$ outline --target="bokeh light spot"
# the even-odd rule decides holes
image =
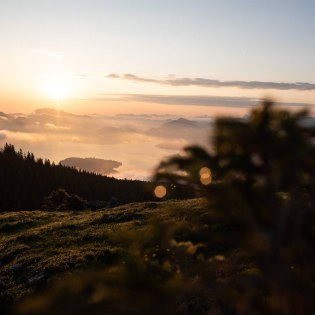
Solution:
[[[204,185],[209,185],[212,181],[212,175],[211,170],[207,167],[202,167],[200,170],[199,175],[200,173],[200,182]]]
[[[162,185],[159,185],[155,187],[154,191],[154,195],[158,198],[162,198],[166,196],[167,191],[166,187]]]

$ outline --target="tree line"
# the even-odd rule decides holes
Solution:
[[[30,152],[25,153],[21,150],[16,150],[12,144],[6,144],[0,151],[0,211],[41,209],[46,196],[47,196],[54,190],[63,189],[70,194],[77,195],[86,200],[92,201],[95,200],[109,201],[115,198],[120,204],[131,202],[152,200],[154,197],[149,183],[138,180],[119,180],[112,177],[107,177],[82,170],[64,166],[51,162],[47,159],[37,158]]]

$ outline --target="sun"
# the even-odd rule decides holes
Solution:
[[[51,99],[58,100],[62,100],[68,97],[70,93],[70,87],[69,83],[66,79],[65,77],[59,76],[61,77],[55,76],[51,76],[44,79],[43,88],[46,95]]]

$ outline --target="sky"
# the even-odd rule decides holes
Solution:
[[[314,24],[315,4],[314,0],[234,0],[197,0],[124,0],[120,1],[92,0],[88,1],[78,0],[0,0],[0,90],[1,110],[8,112],[25,112],[44,107],[52,107],[79,113],[94,113],[109,114],[131,112],[161,113],[211,114],[219,109],[228,113],[230,108],[225,106],[238,97],[252,99],[271,97],[280,102],[290,103],[315,104],[315,55]],[[198,97],[208,97],[208,101],[199,106]],[[156,102],[156,96],[164,96],[164,102]],[[183,100],[183,105],[178,101],[179,97]],[[218,104],[217,97],[223,98]],[[195,101],[190,103],[193,95]]]
[[[169,155],[179,153],[182,147],[196,141],[207,144],[213,118],[219,115],[244,116],[264,98],[271,98],[291,110],[306,108],[315,116],[315,22],[315,0],[110,0],[0,0],[0,147],[7,142],[41,157],[57,162],[68,157],[92,157],[116,161],[122,164],[115,173],[115,177],[148,179],[159,161]]]

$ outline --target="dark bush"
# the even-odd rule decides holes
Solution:
[[[64,189],[58,189],[53,191],[44,199],[44,201],[43,208],[48,211],[54,211],[75,210],[81,210],[86,209],[87,205],[86,201],[80,197],[76,195],[67,193]]]

